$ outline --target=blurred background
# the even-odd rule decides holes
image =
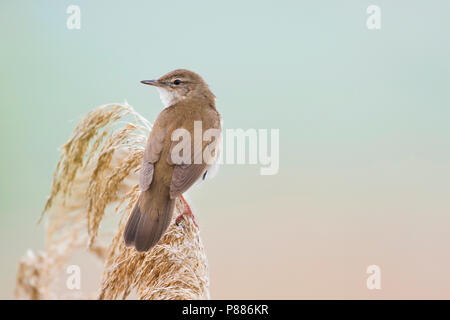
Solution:
[[[450,205],[449,201],[450,183],[450,3],[446,1],[377,0],[309,1],[88,1],[17,0],[0,2],[0,61],[1,131],[0,298],[12,298],[18,261],[27,249],[40,250],[44,245],[44,226],[36,224],[50,189],[52,176],[59,155],[58,148],[67,140],[80,117],[101,104],[126,101],[152,122],[162,108],[157,91],[141,84],[140,80],[158,77],[175,68],[188,68],[202,75],[216,95],[225,128],[280,128],[280,170],[276,176],[260,176],[259,165],[223,165],[215,179],[190,191],[190,200],[197,216],[210,264],[212,298],[334,299],[339,298],[450,298]],[[381,290],[368,290],[366,267],[375,264],[381,268]],[[81,10],[81,30],[69,30],[66,26],[68,5],[78,5]],[[368,5],[381,7],[381,30],[369,30],[366,25]]]

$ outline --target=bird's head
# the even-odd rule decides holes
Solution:
[[[141,83],[154,86],[158,89],[163,104],[167,107],[177,103],[182,100],[190,98],[205,98],[214,100],[214,96],[206,83],[197,73],[184,69],[177,69],[166,74],[155,80],[143,80]]]

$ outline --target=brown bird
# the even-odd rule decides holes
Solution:
[[[165,107],[158,116],[154,124],[148,139],[139,176],[140,196],[132,211],[124,232],[124,239],[127,247],[134,246],[138,252],[148,251],[159,241],[168,227],[172,217],[176,198],[180,197],[185,203],[185,210],[180,217],[184,214],[192,214],[182,195],[186,191],[199,179],[204,179],[211,164],[203,155],[207,148],[213,148],[212,155],[216,156],[215,146],[219,143],[217,136],[213,141],[204,138],[199,142],[194,140],[194,121],[201,121],[202,130],[215,129],[221,132],[221,117],[215,106],[215,96],[201,77],[192,71],[181,69],[177,69],[155,80],[148,80],[140,81],[144,84],[155,86],[158,90]],[[180,147],[179,143],[189,143],[189,139],[185,139],[174,141],[172,135],[176,129],[184,129],[192,138],[188,147],[179,152]],[[185,156],[183,161],[174,161],[174,156],[181,156]],[[200,144],[200,148],[194,146],[195,142]]]

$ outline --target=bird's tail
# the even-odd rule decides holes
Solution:
[[[125,244],[128,248],[134,246],[138,252],[144,252],[150,250],[160,239],[168,227],[170,223],[174,209],[175,199],[170,199],[168,191],[166,197],[158,193],[158,197],[153,197],[152,191],[148,190],[141,193],[139,198],[133,209],[126,226],[124,233]]]

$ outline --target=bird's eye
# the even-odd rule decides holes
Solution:
[[[181,80],[177,79],[173,81],[173,84],[178,85],[181,83]]]

